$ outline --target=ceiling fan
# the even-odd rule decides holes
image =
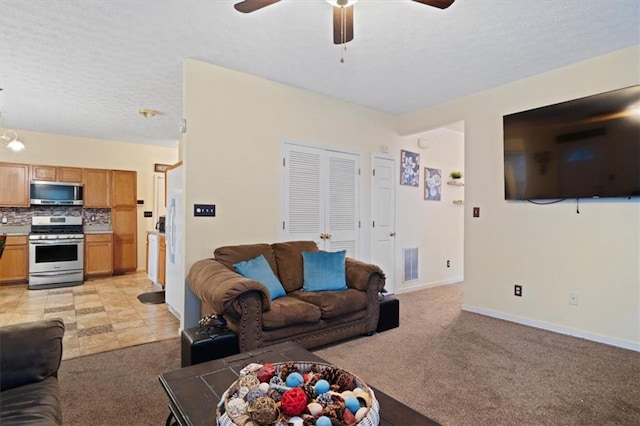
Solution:
[[[334,44],[345,44],[354,39],[353,24],[353,6],[358,0],[327,0],[333,7],[333,38]],[[236,10],[243,13],[251,13],[280,1],[281,0],[245,0],[233,5]],[[446,9],[456,0],[412,0],[412,1],[441,9]]]

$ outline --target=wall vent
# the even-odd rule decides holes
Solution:
[[[417,247],[413,248],[403,248],[403,282],[410,282],[418,280],[418,248]]]

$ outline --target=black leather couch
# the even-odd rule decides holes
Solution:
[[[57,373],[62,359],[62,340],[65,329],[62,319],[52,319],[40,321],[0,327],[0,426],[19,425],[62,425],[62,413]]]

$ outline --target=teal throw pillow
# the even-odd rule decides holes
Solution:
[[[271,300],[287,295],[282,285],[273,272],[266,259],[262,254],[256,258],[238,263],[233,265],[236,271],[243,276],[257,281],[263,284],[268,290]]]
[[[303,274],[304,278],[302,291],[336,291],[347,290],[345,274],[345,262],[346,250],[342,251],[334,252],[317,251],[319,252],[302,252],[303,260]]]

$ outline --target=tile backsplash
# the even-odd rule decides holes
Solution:
[[[54,206],[31,206],[33,207],[16,208],[0,207],[0,219],[6,218],[6,226],[30,226],[32,217],[35,216],[71,216],[75,217],[79,216],[83,217],[84,227],[95,226],[103,228],[110,225],[111,214],[110,209],[106,208],[101,209],[93,208]]]

